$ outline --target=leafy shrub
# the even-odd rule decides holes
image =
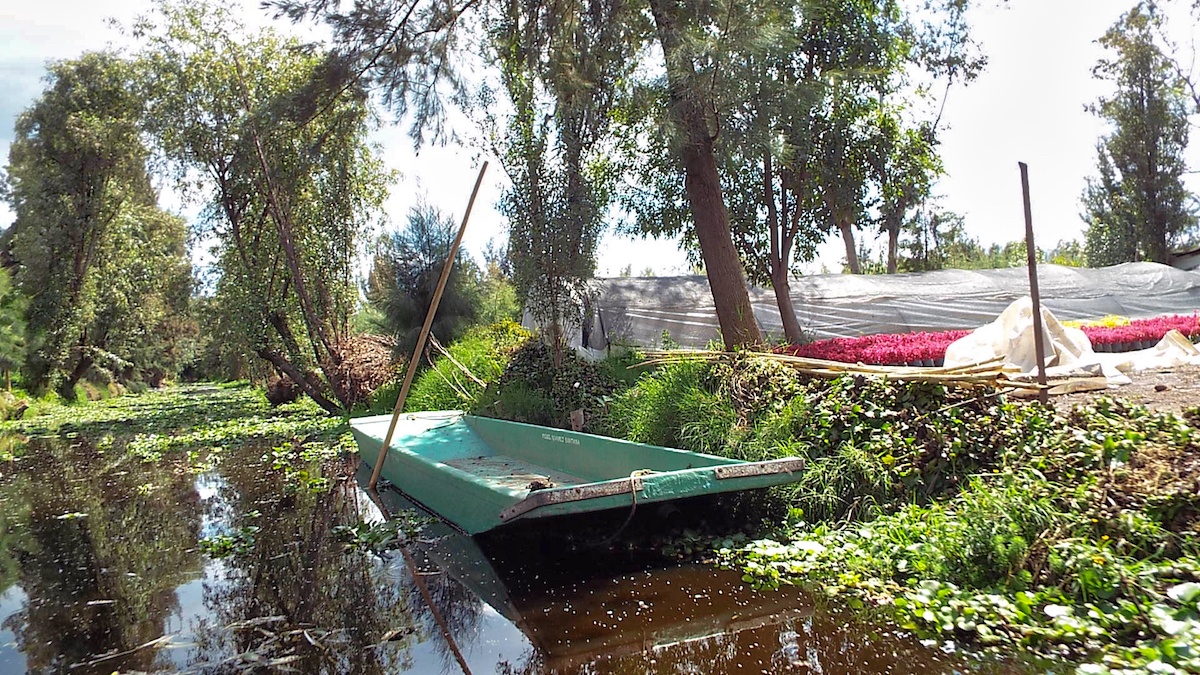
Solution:
[[[582,409],[589,429],[603,426],[609,397],[619,388],[619,383],[609,376],[595,363],[587,361],[570,352],[564,353],[561,363],[555,364],[552,350],[541,342],[530,341],[515,350],[502,376],[477,399],[472,411],[477,414],[564,428],[569,427],[571,411]],[[517,410],[524,419],[517,419]],[[544,421],[532,422],[533,418]]]
[[[617,395],[610,405],[608,431],[611,435],[642,443],[687,449],[683,444],[681,434],[683,424],[689,417],[686,403],[697,401],[697,394],[709,390],[706,384],[712,371],[708,364],[697,362],[682,362],[668,365],[642,376],[636,386]]]
[[[741,568],[747,581],[766,586],[802,582],[833,596],[847,596],[854,607],[870,603],[890,608],[899,624],[923,637],[1019,646],[1037,653],[1089,657],[1098,662],[1080,667],[1079,672],[1200,672],[1200,616],[1193,605],[1200,596],[1200,571],[1195,536],[1200,510],[1195,488],[1200,481],[1200,416],[1179,416],[1102,398],[1062,415],[1041,405],[998,405],[993,412],[995,436],[994,470],[974,469],[961,490],[944,492],[927,503],[907,505],[864,522],[799,524],[781,543],[764,539],[740,550],[721,552],[727,564]],[[946,417],[947,408],[926,413],[931,417]]]
[[[523,382],[513,381],[499,388],[487,406],[475,411],[477,413],[513,421],[544,426],[555,426],[559,419],[559,414],[555,401],[542,390],[536,389]]]
[[[970,474],[1000,465],[1003,438],[1025,431],[1012,405],[999,403],[991,392],[948,389],[937,384],[892,382],[874,378],[845,376],[830,380],[801,378],[790,368],[772,360],[743,354],[723,363],[676,362],[642,376],[637,385],[613,398],[608,433],[631,440],[754,461],[794,456],[806,457],[809,464],[799,482],[773,490],[777,507],[798,508],[817,520],[868,517],[888,512],[907,502],[923,502],[961,488]]]
[[[507,321],[471,329],[460,339],[446,348],[452,358],[486,384],[498,380],[516,348],[531,338],[531,333],[514,322]],[[485,387],[466,375],[450,358],[443,356],[434,360],[434,364],[419,375],[414,382],[405,405],[405,411],[469,409]],[[390,412],[395,405],[402,382],[398,379],[377,389],[372,396],[370,410],[376,413]]]

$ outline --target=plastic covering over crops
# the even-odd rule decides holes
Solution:
[[[816,275],[793,279],[791,293],[802,328],[814,339],[888,333],[973,329],[994,320],[1011,303],[1029,293],[1027,271],[1023,268],[969,271],[955,270],[893,275]],[[611,344],[658,345],[665,331],[682,346],[703,347],[720,336],[707,278],[700,276],[680,277],[599,279],[588,322],[574,344],[600,350]],[[1094,319],[1108,315],[1147,317],[1168,314],[1191,314],[1200,308],[1200,274],[1153,263],[1131,263],[1095,269],[1039,265],[1039,276],[1042,304],[1062,320]],[[751,288],[751,297],[759,323],[769,335],[780,337],[783,331],[772,289]]]

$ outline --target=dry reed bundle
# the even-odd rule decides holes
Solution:
[[[989,387],[1001,389],[1038,390],[1040,386],[1035,382],[1021,381],[1012,378],[1020,373],[1020,369],[1005,365],[1003,357],[965,365],[944,367],[882,366],[858,363],[852,364],[766,352],[730,352],[707,350],[651,350],[646,352],[646,360],[636,365],[641,366],[661,365],[682,361],[720,361],[747,354],[785,364],[802,374],[815,377],[833,378],[849,374],[912,382],[934,382],[948,386],[969,387]]]

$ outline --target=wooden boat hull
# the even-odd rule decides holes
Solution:
[[[517,520],[597,511],[695,496],[767,487],[798,480],[804,462],[797,458],[753,463],[580,433],[444,411],[401,415],[381,475],[404,493],[469,534],[477,534]],[[363,459],[373,464],[378,456],[391,415],[353,419],[350,425]]]

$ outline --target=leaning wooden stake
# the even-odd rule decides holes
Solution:
[[[444,265],[428,311],[407,369],[388,429],[368,484],[368,489],[375,489],[392,440],[397,423],[413,381],[416,369],[430,332],[433,321],[465,232],[468,220],[488,165],[486,160],[481,167],[456,237],[451,246],[448,257]]]
[[[1045,347],[1043,339],[1043,327],[1037,271],[1036,250],[1032,222],[1028,172],[1028,166],[1023,162],[1019,162],[1022,185],[1026,234],[1027,255],[1033,316],[1033,326],[1035,334],[1035,355],[1037,360],[1038,374],[1038,383],[1041,388],[1038,395],[1041,402],[1046,403],[1048,399],[1046,368],[1045,359]]]

